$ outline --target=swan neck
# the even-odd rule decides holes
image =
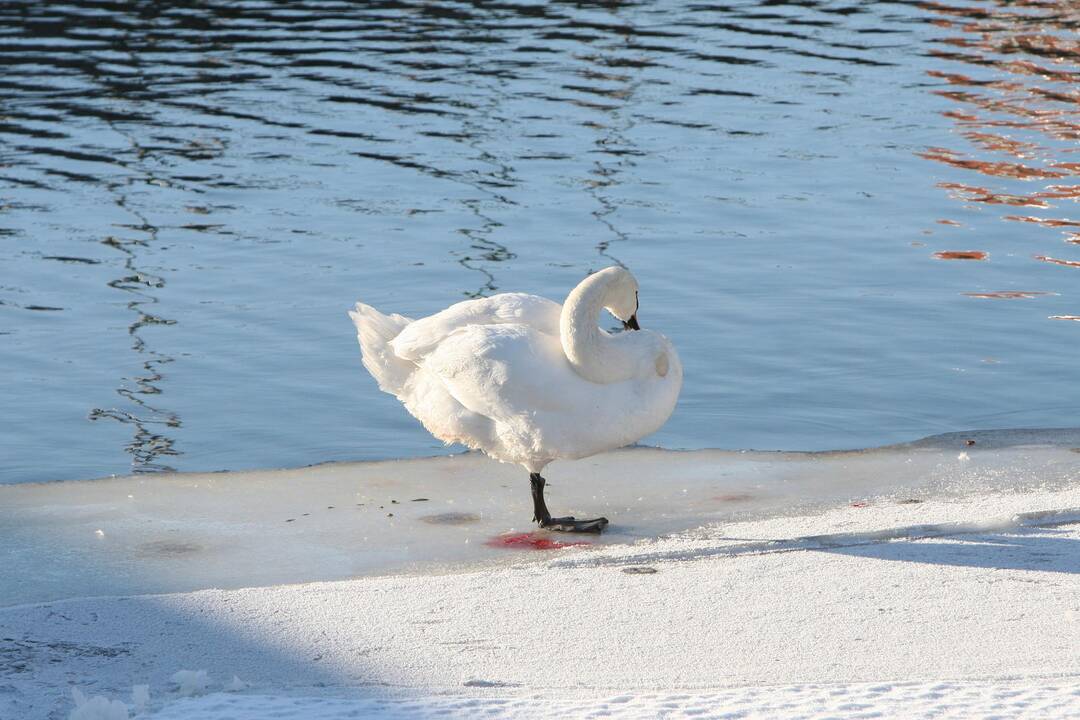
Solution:
[[[612,336],[599,327],[599,316],[605,307],[611,278],[599,273],[588,277],[569,294],[563,306],[560,319],[560,332],[563,349],[568,360],[580,376],[593,382],[605,384],[623,379],[618,371],[622,364],[618,348],[613,346]]]

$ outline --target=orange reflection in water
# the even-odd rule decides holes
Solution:
[[[1043,255],[1034,255],[1035,259],[1054,264],[1070,267],[1075,267],[1080,268],[1080,261],[1069,260],[1050,257]]]
[[[969,251],[941,251],[934,253],[934,257],[945,260],[983,260],[988,257],[988,253],[980,251],[967,250]]]
[[[975,298],[990,299],[1030,299],[1038,296],[1055,295],[1058,293],[1045,292],[1043,291],[998,291],[994,292],[968,292],[963,295]]]
[[[992,162],[971,159],[960,157],[957,152],[938,148],[930,152],[916,153],[921,157],[934,160],[960,168],[975,170],[987,175],[999,177],[1025,179],[1056,179],[1066,177],[1068,173],[1042,168],[1033,168],[1020,163]]]
[[[1080,228],[1080,221],[1076,221],[1067,219],[1057,219],[1041,218],[1030,216],[1007,215],[1003,219],[1007,220],[1031,223],[1053,228],[1075,226]]]
[[[989,151],[1000,151],[1021,159],[1033,157],[1045,149],[1037,144],[1018,140],[996,133],[971,131],[963,134],[965,138]],[[1053,167],[1061,167],[1062,163],[1054,163]]]
[[[1031,256],[1037,261],[1080,269],[1080,257],[1067,257],[1080,243],[1080,215],[1073,204],[1080,200],[1080,185],[1070,181],[1080,175],[1080,34],[1080,3],[1073,0],[979,0],[964,4],[931,0],[920,5],[933,16],[931,22],[944,31],[930,55],[942,61],[939,67],[926,73],[941,83],[933,92],[953,105],[942,113],[955,124],[958,147],[927,147],[918,156],[970,175],[971,179],[938,183],[951,197],[970,206],[997,207],[1003,221],[1031,224],[1046,229],[1046,241],[1063,250],[1058,252],[1044,246],[1044,253]],[[1016,291],[963,293],[973,298],[1024,299],[1052,293]],[[984,259],[986,254],[976,251],[945,251],[933,254],[938,259]],[[1005,207],[1050,210],[1036,215],[1002,212]],[[1054,316],[1054,319],[1073,319],[1077,316]]]
[[[969,202],[974,202],[994,205],[995,204],[1047,208],[1051,206],[1044,201],[1032,196],[1014,195],[993,192],[987,188],[956,183],[938,183],[938,187],[948,190],[953,197]]]

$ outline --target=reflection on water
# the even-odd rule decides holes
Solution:
[[[980,251],[940,251],[933,254],[935,258],[946,260],[984,260],[988,257],[988,253]]]
[[[937,17],[933,23],[946,31],[930,54],[948,62],[948,70],[929,70],[926,74],[946,82],[947,88],[933,91],[960,106],[943,114],[954,121],[959,135],[971,143],[966,151],[936,146],[918,154],[924,158],[998,179],[1017,180],[1036,185],[1036,190],[1003,184],[992,188],[949,182],[940,183],[953,197],[968,203],[1030,207],[1065,213],[1080,197],[1080,185],[1060,182],[1080,174],[1080,163],[1075,159],[1080,133],[1080,92],[1076,91],[1080,77],[1080,42],[1076,40],[1080,22],[1080,9],[1072,2],[1010,2],[994,0],[967,4],[925,3],[925,7]],[[1063,217],[1006,214],[1002,219],[1056,229],[1067,243],[1077,244],[1076,220]],[[1035,254],[1033,259],[1067,267],[1080,267],[1080,261]]]
[[[640,320],[671,335],[685,361],[687,382],[677,414],[651,441],[672,447],[824,449],[886,443],[967,427],[1072,425],[1079,401],[1069,360],[1080,347],[1074,320],[1080,223],[1070,211],[1077,199],[1077,10],[1068,3],[809,0],[802,2],[429,2],[418,0],[169,4],[11,1],[0,5],[0,383],[0,483],[86,477],[118,472],[261,467],[445,452],[362,372],[344,308],[359,298],[384,309],[422,316],[460,298],[518,289],[560,298],[588,272],[613,263],[628,266],[642,281]]]
[[[1029,299],[1041,296],[1053,294],[1039,291],[1000,291],[998,292],[969,292],[964,294],[969,297],[989,299]]]
[[[602,113],[602,120],[585,123],[586,129],[594,135],[593,148],[589,154],[594,157],[587,177],[581,180],[582,186],[597,203],[591,214],[601,226],[596,247],[599,256],[596,269],[609,265],[626,266],[611,250],[613,244],[629,240],[629,234],[618,225],[618,200],[609,192],[621,184],[621,174],[632,171],[635,166],[634,157],[645,154],[635,147],[632,134],[635,123],[634,114],[627,109],[634,105],[641,80],[635,73],[620,71],[621,54],[631,37],[639,32],[639,28],[627,26],[620,29],[617,37],[602,43],[594,43],[595,53],[584,59],[592,65],[580,71],[581,84],[565,85],[565,89],[594,95],[606,101],[592,105]]]
[[[176,414],[151,403],[153,396],[161,395],[165,368],[175,359],[151,348],[142,332],[146,326],[173,326],[176,321],[153,314],[147,310],[159,302],[153,291],[165,286],[165,278],[140,267],[139,251],[156,243],[159,229],[150,224],[144,215],[128,205],[125,190],[130,184],[129,180],[109,184],[109,191],[114,193],[116,205],[132,215],[137,222],[120,228],[133,236],[125,238],[109,236],[102,240],[103,244],[123,254],[123,275],[106,283],[109,287],[126,293],[130,297],[125,306],[135,316],[126,330],[131,338],[131,348],[142,363],[139,374],[123,380],[116,393],[130,404],[127,408],[93,408],[88,416],[91,421],[108,418],[132,427],[133,437],[124,449],[132,456],[132,471],[137,472],[169,471],[175,469],[160,461],[163,457],[178,455],[174,441],[169,434],[169,429],[182,427],[182,423]]]

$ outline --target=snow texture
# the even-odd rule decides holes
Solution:
[[[534,718],[605,718],[637,720],[696,718],[728,720],[778,718],[803,718],[807,720],[885,718],[934,718],[938,720],[970,720],[974,718],[998,718],[1042,720],[1080,716],[1080,685],[1074,681],[1016,682],[955,681],[918,683],[804,684],[742,688],[703,693],[695,692],[608,693],[593,697],[518,695],[494,697],[457,697],[431,696],[405,700],[269,695],[230,696],[214,695],[192,701],[178,701],[154,716],[154,720],[342,720],[357,718],[376,720],[403,720],[438,717],[528,720]]]
[[[181,695],[170,681],[178,666],[205,668],[213,695],[193,706],[188,720],[223,717],[205,708],[241,708],[255,696],[276,696],[282,713],[290,712],[292,695],[328,698],[355,692],[357,701],[429,702],[434,709],[477,700],[485,713],[509,702],[525,718],[564,702],[586,714],[624,693],[635,701],[626,714],[671,701],[687,716],[707,703],[747,702],[744,709],[790,705],[791,715],[833,712],[833,690],[848,694],[856,705],[938,694],[941,707],[979,708],[977,695],[1002,687],[1033,708],[1070,707],[1080,677],[1080,516],[1080,487],[1071,490],[976,497],[963,501],[845,507],[820,515],[736,523],[635,545],[534,554],[534,560],[513,565],[446,574],[363,578],[340,582],[121,598],[80,599],[0,609],[0,655],[7,657],[0,717],[42,720],[71,709],[63,689],[73,681],[106,697],[123,697],[134,681],[149,684],[159,711],[169,713]],[[316,718],[346,706],[296,700]],[[246,693],[220,694],[235,674],[252,684]],[[883,684],[901,688],[887,692],[870,689]],[[382,713],[407,707],[389,702]]]
[[[365,717],[549,717],[1080,717],[1080,454],[1069,447],[997,447],[982,435],[961,464],[954,444],[814,456],[773,455],[771,460],[716,453],[703,465],[680,461],[665,487],[632,489],[663,498],[625,510],[655,533],[682,495],[717,493],[719,504],[740,504],[740,491],[771,497],[749,513],[716,512],[695,527],[687,513],[653,536],[627,522],[626,533],[587,547],[513,551],[485,546],[482,552],[502,557],[387,576],[230,589],[207,587],[216,575],[192,569],[184,581],[205,588],[179,593],[57,599],[0,608],[0,718],[26,720],[116,720],[130,711],[118,698],[148,699],[149,717],[190,720]],[[183,511],[213,541],[199,556],[218,563],[234,559],[228,539],[248,546],[246,558],[272,566],[278,559],[267,522],[255,520],[244,536],[242,481],[226,476],[184,498]],[[77,527],[104,527],[106,539],[135,533],[137,516],[112,484],[74,483],[48,508],[21,523],[21,532],[63,533],[62,517]],[[329,512],[295,535],[314,565],[323,551],[345,558],[364,552]],[[650,470],[677,454],[634,451],[598,459],[603,473]],[[165,573],[179,566],[160,556],[146,565],[98,562],[97,572],[114,573],[121,588],[139,584],[138,572]],[[33,563],[18,557],[9,593],[33,596],[43,588],[24,573]],[[248,493],[290,491],[268,474],[248,477]],[[344,478],[302,488],[310,504]],[[805,501],[783,513],[769,504],[794,493]],[[411,466],[454,478],[461,464]],[[445,542],[459,527],[449,522],[424,539]],[[391,466],[354,475],[352,493]],[[37,572],[63,568],[42,555]],[[814,479],[830,488],[806,500]],[[889,489],[876,494],[847,491],[873,485]],[[68,687],[86,693],[75,708]],[[405,479],[383,477],[397,493]],[[160,515],[141,515],[142,525],[153,525]],[[180,520],[169,526],[186,543]],[[220,505],[242,517],[228,522]],[[123,542],[107,550],[123,558]],[[48,549],[64,554],[54,537]]]

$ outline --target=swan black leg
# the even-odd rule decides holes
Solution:
[[[553,518],[546,505],[543,494],[546,481],[539,473],[530,473],[530,478],[534,508],[534,520],[543,528],[557,531],[591,533],[600,533],[608,523],[607,519],[602,517],[590,520],[583,520],[579,521],[572,517]]]

